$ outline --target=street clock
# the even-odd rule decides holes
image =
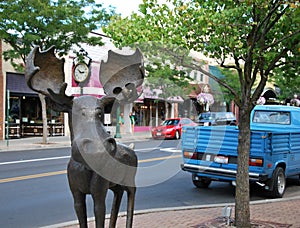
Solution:
[[[86,81],[89,75],[89,66],[84,62],[79,62],[81,63],[77,63],[74,68],[74,77],[75,81],[80,83]]]
[[[73,77],[74,79],[79,85],[81,87],[88,82],[90,75],[90,69],[91,57],[90,59],[87,55],[87,52],[82,49],[81,49],[77,55],[73,62]]]

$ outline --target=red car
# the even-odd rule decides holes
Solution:
[[[162,122],[161,125],[158,126],[153,128],[151,132],[154,139],[162,139],[160,138],[167,139],[172,139],[170,138],[180,139],[183,125],[184,126],[197,126],[197,124],[190,119],[188,118],[169,118]]]

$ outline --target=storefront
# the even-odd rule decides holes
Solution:
[[[7,73],[6,78],[7,100],[6,104],[5,137],[8,138],[16,138],[34,136],[42,136],[43,129],[42,118],[42,112],[41,103],[38,94],[30,89],[27,85],[23,74]],[[64,135],[63,115],[59,112],[55,112],[47,108],[48,132],[48,136],[60,136]]]
[[[135,115],[137,126],[156,126],[162,122],[165,118],[165,112],[166,114],[165,107],[165,102],[162,100],[157,100],[149,98],[145,98],[144,97],[143,102],[135,102],[133,108]]]

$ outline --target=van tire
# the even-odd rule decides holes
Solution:
[[[211,179],[209,178],[198,177],[198,181],[196,178],[196,175],[193,175],[192,178],[193,184],[198,188],[208,188],[211,183]]]
[[[273,185],[273,189],[271,193],[273,198],[282,198],[284,194],[286,187],[286,181],[284,169],[281,167],[277,167],[274,172],[272,178]]]

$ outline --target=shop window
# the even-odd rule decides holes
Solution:
[[[23,96],[22,99],[21,103],[22,105],[22,118],[24,121],[28,121],[30,123],[38,123],[42,122],[42,114],[41,105],[38,97],[27,97]]]
[[[20,119],[20,101],[19,97],[10,97],[10,104],[9,117],[8,119],[10,123],[19,123]]]

